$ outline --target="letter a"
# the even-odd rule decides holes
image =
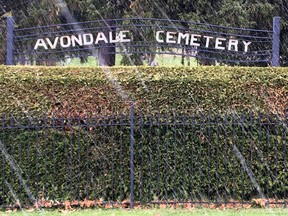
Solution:
[[[45,47],[43,48],[47,50],[48,48],[44,40],[45,39],[38,39],[35,45],[34,50],[37,50],[39,46]]]

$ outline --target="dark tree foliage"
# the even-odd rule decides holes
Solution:
[[[36,26],[71,22],[71,19],[64,13],[67,9],[75,21],[81,21],[119,18],[128,17],[165,18],[222,25],[236,27],[262,29],[272,29],[272,20],[274,16],[278,16],[282,17],[281,22],[281,51],[280,53],[282,65],[288,65],[288,1],[284,0],[253,0],[249,1],[245,0],[193,0],[130,0],[43,0],[39,1],[33,0],[0,0],[0,16],[10,13],[14,16],[18,27]],[[115,64],[115,54],[108,55],[104,53],[114,52],[116,48],[103,46],[99,51],[100,65],[108,65],[110,66]],[[108,26],[103,26],[103,32],[116,30],[110,27],[114,24],[109,22]],[[212,62],[208,61],[204,61],[199,64],[215,64]],[[183,28],[189,28],[183,21]],[[135,57],[136,62],[140,60]]]
[[[4,14],[13,10],[17,10],[24,7],[26,5],[30,3],[32,1],[30,0],[19,0],[15,1],[15,0],[14,1],[10,0],[0,0],[0,16],[4,15]]]

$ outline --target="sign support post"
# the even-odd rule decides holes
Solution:
[[[280,43],[280,17],[274,17],[273,20],[273,37],[272,54],[272,66],[275,67],[279,67],[280,65],[279,61]]]
[[[7,25],[6,32],[7,30],[6,41],[7,39],[6,44],[6,65],[13,65],[13,61],[14,55],[13,57],[14,43],[14,20],[13,16],[8,16],[7,19]]]

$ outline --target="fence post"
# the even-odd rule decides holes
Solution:
[[[131,100],[130,105],[130,209],[133,209],[134,207],[134,153],[135,155],[134,148],[135,141],[134,137],[135,119],[134,120],[135,115],[134,104]]]
[[[6,38],[7,42],[6,40],[6,65],[13,65],[13,59],[14,41],[14,20],[13,16],[8,16],[7,19],[7,25],[6,29],[7,33]]]
[[[280,42],[280,17],[274,17],[273,20],[273,37],[272,54],[272,65],[273,67],[277,67],[280,66],[279,61]]]

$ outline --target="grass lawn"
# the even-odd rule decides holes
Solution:
[[[181,61],[181,56],[165,55],[157,55],[156,58],[156,60],[159,66],[163,65],[166,66],[182,66]],[[84,63],[81,63],[79,58],[75,58],[71,59],[72,60],[68,62],[64,65],[71,66],[97,66],[99,65],[97,60],[94,57],[90,56],[89,58],[88,56],[88,61]],[[116,66],[120,65],[120,64],[122,57],[120,54],[117,54],[116,57]],[[197,66],[197,62],[196,62],[195,58],[190,58],[190,66]],[[185,58],[185,64],[187,67],[187,58]]]
[[[43,216],[55,216],[59,215],[86,216],[145,216],[170,216],[174,215],[185,216],[191,215],[196,216],[252,216],[281,216],[288,215],[288,209],[239,209],[241,210],[233,209],[226,210],[212,209],[207,209],[201,208],[203,209],[196,209],[188,210],[178,209],[174,210],[168,209],[167,210],[163,209],[136,210],[131,211],[129,210],[123,210],[119,209],[111,210],[99,210],[101,209],[93,210],[77,210],[73,212],[57,210],[51,211],[46,210],[30,212],[25,211],[21,212],[1,212],[0,216],[10,215],[21,216],[19,215],[36,216],[36,215]]]

